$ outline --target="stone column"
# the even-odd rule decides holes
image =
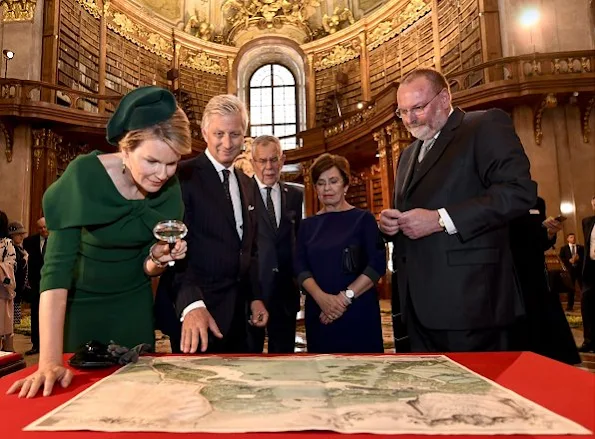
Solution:
[[[56,134],[51,129],[44,128],[32,130],[33,140],[32,184],[31,191],[31,208],[30,223],[34,224],[36,220],[42,216],[42,200],[45,190],[56,180],[57,170],[57,152],[58,146],[62,141],[62,137]]]

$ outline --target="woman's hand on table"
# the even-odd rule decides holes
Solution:
[[[49,396],[52,392],[54,386],[57,382],[64,388],[68,387],[71,383],[73,378],[73,372],[62,364],[58,363],[54,364],[49,364],[45,366],[39,366],[38,370],[25,378],[15,381],[6,394],[12,394],[18,392],[18,398],[33,398],[43,386],[43,396]]]

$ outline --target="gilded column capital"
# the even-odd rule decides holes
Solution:
[[[377,142],[379,151],[386,148],[386,139],[385,128],[381,128],[381,129],[373,133],[373,137],[376,142]]]
[[[10,0],[0,0],[0,6],[2,9],[4,22],[9,22],[28,21],[33,20],[34,15],[37,3],[37,0],[22,0],[18,1]]]

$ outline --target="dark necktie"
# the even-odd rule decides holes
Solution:
[[[42,245],[41,250],[42,261],[43,260],[45,256],[45,252],[47,244],[47,238],[43,241]]]
[[[277,224],[275,211],[273,202],[271,194],[272,190],[272,188],[270,187],[266,187],[267,192],[266,205],[268,216],[270,221],[272,225],[275,230],[277,229]]]
[[[223,186],[226,198],[232,205],[233,207],[230,190],[230,183],[229,181],[230,171],[226,169],[224,169],[223,171],[222,169],[223,179]]]

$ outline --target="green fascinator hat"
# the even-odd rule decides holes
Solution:
[[[135,89],[124,96],[107,124],[106,133],[106,138],[109,143],[118,147],[118,141],[129,131],[141,129],[149,127],[169,119],[176,112],[177,104],[174,96],[170,91],[160,87],[154,86],[148,86]]]

